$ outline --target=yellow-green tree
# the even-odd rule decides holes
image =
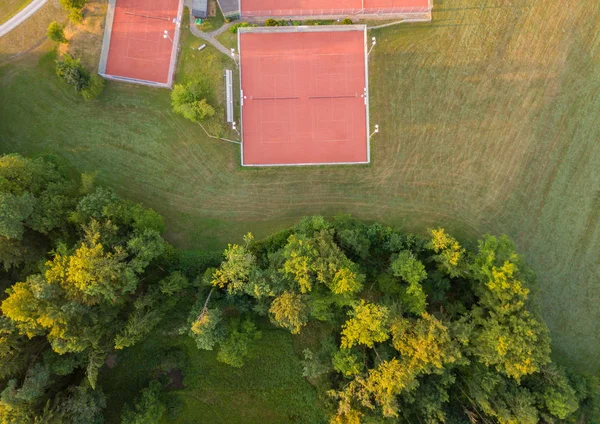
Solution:
[[[270,316],[273,323],[279,326],[290,330],[292,334],[298,334],[303,326],[308,322],[308,313],[307,308],[303,300],[301,295],[289,291],[285,291],[273,300],[269,310]]]
[[[413,314],[421,314],[426,310],[427,304],[427,298],[420,283],[427,278],[427,273],[422,262],[415,258],[411,251],[403,250],[395,257],[392,263],[391,268],[393,275],[400,278],[409,284],[403,291],[402,296],[403,302]]]
[[[480,282],[476,289],[480,301],[473,311],[475,329],[471,346],[472,352],[486,365],[495,367],[498,371],[519,381],[521,377],[539,371],[541,367],[550,362],[550,343],[549,332],[545,324],[532,314],[527,308],[529,290],[521,279],[521,274],[517,265],[520,259],[514,250],[514,246],[505,238],[498,239],[492,236],[487,236],[480,242],[478,254],[474,261],[473,273]]]
[[[307,293],[311,291],[316,282],[317,274],[315,263],[318,253],[312,240],[302,235],[292,235],[288,238],[288,242],[283,251],[285,259],[282,270],[284,274],[291,277],[298,285],[301,293]]]
[[[389,337],[388,319],[389,313],[389,309],[385,306],[372,303],[368,303],[363,300],[355,304],[352,310],[347,313],[350,317],[342,327],[342,339],[341,343],[342,347],[348,349],[358,344],[372,348],[375,343],[380,343],[386,341]]]
[[[263,277],[259,268],[256,263],[256,258],[252,252],[247,248],[253,239],[252,233],[248,233],[244,238],[245,244],[242,246],[236,244],[228,246],[224,253],[225,259],[220,266],[214,273],[212,277],[212,285],[221,289],[225,289],[229,294],[239,294],[244,293],[257,298],[272,295],[272,291]]]
[[[429,231],[431,238],[428,247],[434,251],[436,255],[432,258],[439,264],[440,269],[452,277],[455,277],[461,274],[461,267],[465,253],[465,249],[461,247],[457,240],[445,232],[443,228],[433,229]]]
[[[416,374],[421,373],[429,373],[436,370],[441,370],[446,364],[453,363],[461,357],[460,349],[451,338],[448,328],[439,320],[431,314],[425,312],[419,319],[413,319],[399,318],[392,320],[391,325],[392,343],[395,349],[399,352],[406,367]]]

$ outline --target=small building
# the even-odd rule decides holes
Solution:
[[[240,14],[240,0],[217,0],[220,8],[224,16],[225,17],[231,19],[235,19],[239,18]]]
[[[197,18],[200,18],[204,19],[208,17],[207,15],[208,11],[208,0],[192,0],[192,15]]]

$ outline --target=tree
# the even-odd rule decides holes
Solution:
[[[487,236],[479,241],[478,249],[467,250],[442,229],[432,230],[428,238],[408,234],[377,223],[366,225],[341,216],[331,224],[321,217],[310,217],[264,240],[227,248],[223,262],[216,272],[210,272],[217,311],[227,311],[223,326],[202,322],[208,331],[204,335],[212,345],[219,344],[221,359],[236,366],[241,365],[250,339],[232,329],[232,317],[268,311],[272,323],[297,334],[310,322],[310,340],[340,340],[340,346],[314,353],[312,349],[304,349],[303,374],[312,379],[332,370],[339,374],[319,380],[319,384],[331,383],[330,395],[337,401],[336,415],[331,418],[332,423],[376,423],[390,419],[411,422],[497,422],[501,424],[529,424],[582,419],[574,414],[581,405],[595,404],[600,392],[592,382],[587,383],[550,366],[550,341],[547,328],[531,307],[531,288],[536,278],[519,256],[508,238]]]
[[[0,261],[6,270],[37,261],[45,255],[46,249],[58,232],[52,234],[53,230],[66,230],[66,217],[76,201],[77,195],[76,184],[67,177],[65,169],[53,157],[28,159],[16,154],[0,156],[0,228]]]
[[[29,363],[26,353],[27,345],[23,337],[19,335],[13,323],[5,316],[0,316],[0,379],[5,380],[16,376],[25,370]]]
[[[360,303],[356,303],[351,311],[347,312],[350,317],[342,327],[342,348],[348,349],[358,344],[372,348],[375,343],[380,343],[386,341],[389,337],[388,321],[389,309],[384,306],[365,302],[361,299]]]
[[[302,375],[308,378],[315,379],[328,371],[328,367],[323,363],[320,360],[317,354],[313,353],[310,349],[306,348],[303,351],[304,360],[301,361],[303,368]]]
[[[174,88],[171,95],[171,101],[174,112],[183,116],[193,122],[198,122],[202,121],[207,117],[212,117],[215,112],[214,108],[209,104],[206,98],[206,94],[199,82],[192,82],[184,85],[180,84],[175,84]]]
[[[187,278],[180,271],[175,271],[167,277],[163,279],[159,282],[161,293],[168,295],[172,295],[178,293],[187,288],[190,284]]]
[[[89,83],[86,87],[81,90],[81,93],[85,101],[92,100],[96,98],[102,93],[105,86],[105,80],[100,75],[96,74],[92,74],[90,77]]]
[[[206,309],[201,313],[191,327],[191,331],[199,349],[213,350],[214,346],[223,339],[223,332],[220,326],[222,321],[222,312],[218,309]]]
[[[87,0],[59,0],[64,9],[69,12],[69,16],[72,21],[76,22],[80,22],[83,18],[82,13],[83,8],[87,2]]]
[[[29,193],[25,193],[20,196],[16,196],[10,193],[0,193],[0,214],[3,218],[0,222],[0,235],[9,239],[21,240],[24,230],[24,221],[32,214],[35,204],[35,199]]]
[[[283,265],[282,272],[287,275],[292,277],[294,281],[298,284],[301,293],[306,293],[311,291],[316,280],[316,272],[314,264],[318,256],[318,252],[314,245],[312,240],[304,236],[291,235],[286,246],[283,251],[283,255],[286,259]]]
[[[67,40],[64,34],[64,26],[55,21],[54,21],[49,24],[47,32],[47,36],[53,41],[60,43],[67,43]]]
[[[253,322],[247,319],[242,322],[237,318],[229,324],[228,335],[220,344],[219,350],[217,354],[217,360],[237,368],[242,367],[246,358],[250,357],[250,348],[252,343],[262,337],[262,333],[257,328]]]
[[[402,250],[395,258],[392,263],[391,267],[393,275],[401,278],[408,283],[408,287],[402,292],[402,297],[404,302],[412,313],[417,314],[422,314],[426,309],[427,305],[426,296],[420,283],[427,278],[427,273],[424,266],[420,261],[416,259],[410,251]]]
[[[472,351],[484,364],[495,366],[498,371],[518,380],[523,376],[539,371],[542,367],[550,362],[550,343],[549,332],[544,323],[539,320],[526,308],[529,290],[521,279],[517,265],[519,258],[514,251],[514,247],[504,241],[499,242],[495,237],[488,236],[479,244],[479,252],[472,267],[477,279],[483,283],[475,288],[480,300],[473,312],[475,326],[472,347]],[[501,266],[497,266],[499,261],[504,261]]]
[[[331,232],[326,230],[317,231],[312,237],[301,234],[293,234],[288,238],[286,246],[282,249],[282,255],[285,260],[280,271],[286,276],[291,278],[297,283],[301,293],[309,293],[317,283],[325,284],[334,294],[342,295],[354,293],[361,289],[365,277],[359,273],[355,265],[345,256],[343,252],[335,243]]]
[[[90,84],[91,78],[90,74],[81,63],[80,59],[74,59],[70,54],[65,54],[64,59],[56,62],[56,73],[63,82],[73,86],[78,93],[87,88]]]
[[[163,388],[162,384],[157,381],[152,381],[149,386],[143,389],[137,399],[133,407],[126,405],[123,412],[121,422],[123,424],[158,424],[164,414],[168,409],[161,398],[161,393]]]
[[[360,374],[363,369],[363,365],[360,360],[359,356],[351,350],[347,349],[339,349],[334,355],[332,359],[332,363],[335,370],[340,373],[346,377],[352,377]]]
[[[81,9],[86,5],[87,1],[88,0],[60,0],[61,5],[66,9]]]
[[[56,408],[58,415],[57,422],[86,423],[89,424],[102,424],[104,421],[103,411],[106,406],[106,401],[104,393],[99,388],[92,390],[86,383],[79,386],[73,386],[68,389],[63,397],[59,398],[59,402]]]
[[[269,310],[272,322],[279,326],[290,330],[292,334],[298,334],[303,326],[306,325],[308,318],[307,309],[301,295],[286,291],[274,299]]]
[[[258,298],[273,294],[267,283],[264,279],[260,270],[256,264],[256,257],[249,251],[247,247],[253,238],[251,234],[245,235],[245,246],[233,245],[229,245],[224,254],[225,260],[218,269],[214,272],[212,280],[212,285],[221,289],[225,289],[229,294],[238,294],[243,293]]]
[[[153,330],[160,322],[164,316],[167,310],[174,306],[175,302],[170,299],[163,299],[158,290],[153,290],[135,299],[133,304],[134,310],[128,317],[125,327],[118,334],[115,339],[114,347],[118,350],[134,345],[141,340]]]
[[[406,367],[416,374],[423,373],[427,374],[443,368],[448,364],[456,362],[461,356],[460,349],[452,339],[447,327],[439,320],[425,311],[418,320],[412,320],[401,318],[393,319],[391,325],[392,345],[399,352]]]
[[[431,239],[428,247],[433,250],[436,254],[433,258],[439,264],[439,268],[453,278],[461,274],[461,262],[464,257],[465,251],[460,245],[456,239],[446,233],[443,228],[430,230]]]

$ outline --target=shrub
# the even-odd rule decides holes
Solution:
[[[123,410],[121,424],[158,424],[166,411],[167,413],[167,407],[161,398],[163,387],[158,381],[152,381],[148,387],[144,388],[136,399],[135,405],[132,407],[126,404]]]
[[[346,25],[352,25],[353,23],[353,22],[350,18],[346,18],[341,21],[341,24]]]
[[[97,74],[93,74],[90,79],[89,85],[81,91],[81,93],[85,100],[88,101],[98,97],[102,92],[105,85],[105,81],[102,77]]]
[[[239,22],[241,23],[237,23],[231,26],[229,29],[231,33],[235,34],[237,33],[239,28],[248,27],[257,27],[257,25],[255,24],[251,24],[247,22]]]
[[[64,34],[64,27],[57,22],[54,21],[49,24],[47,31],[48,38],[55,42],[62,43],[67,43],[67,40]]]
[[[172,107],[175,112],[194,122],[198,122],[203,120],[207,117],[213,116],[215,112],[214,108],[207,102],[200,84],[192,82],[185,85],[176,84],[171,95]]]
[[[81,63],[79,59],[74,59],[70,54],[65,54],[64,60],[56,62],[56,71],[59,78],[68,84],[73,86],[78,93],[85,89],[90,85],[91,78],[90,74]]]
[[[60,0],[60,4],[64,7],[63,8],[69,12],[69,18],[74,22],[81,22],[83,18],[82,10],[88,0]]]
[[[265,21],[264,25],[270,27],[279,26],[279,22],[276,20],[272,18],[270,18]]]

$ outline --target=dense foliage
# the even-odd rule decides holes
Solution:
[[[86,101],[96,98],[102,93],[105,83],[104,79],[97,74],[91,74],[84,66],[79,59],[76,59],[69,54],[65,54],[62,60],[56,60],[56,72],[59,78],[65,83],[74,87],[77,92],[81,94]]]
[[[257,243],[248,235],[243,245],[229,245],[220,268],[207,272],[198,302],[190,317],[190,333],[196,340],[199,348],[210,349],[238,333],[240,315],[247,321],[268,317],[274,325],[299,335],[306,326],[324,325],[334,330],[322,340],[320,351],[304,350],[304,375],[328,385],[333,423],[384,422],[450,422],[549,423],[575,418],[580,405],[593,404],[594,382],[569,372],[551,362],[549,332],[531,304],[531,291],[535,286],[535,276],[515,251],[515,247],[507,237],[486,236],[473,248],[467,249],[442,229],[431,230],[427,237],[411,235],[379,224],[365,225],[344,216],[329,222],[320,217],[306,218],[292,229]],[[232,354],[235,366],[241,366],[254,338],[250,334],[239,341],[241,347]]]
[[[47,31],[48,38],[56,42],[61,43],[66,43],[67,40],[64,34],[64,26],[55,21],[54,21],[49,24]]]
[[[201,80],[185,84],[176,84],[171,95],[171,99],[173,110],[177,113],[194,122],[199,122],[204,120],[205,118],[213,116],[215,112],[214,108],[208,103],[207,96],[209,96],[210,88],[205,80]]]
[[[75,22],[80,22],[83,18],[83,10],[88,0],[60,0],[60,3],[62,6],[69,14],[70,19]]]
[[[86,423],[103,422],[104,396],[97,384],[98,373],[110,352],[132,345],[142,339],[177,301],[175,295],[188,286],[188,280],[182,273],[167,270],[174,251],[163,239],[164,223],[160,215],[137,204],[120,199],[113,191],[94,186],[91,174],[74,179],[74,174],[54,158],[26,159],[17,155],[0,156],[0,260],[4,270],[1,275],[6,294],[1,303],[0,330],[0,380],[3,390],[0,396],[0,423],[48,422],[53,423]]]

